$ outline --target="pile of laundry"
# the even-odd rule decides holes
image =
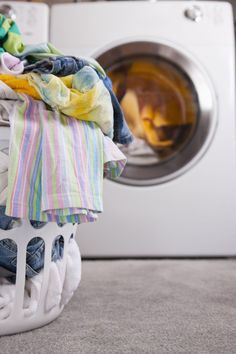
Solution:
[[[112,84],[103,69],[94,59],[69,56],[65,56],[49,43],[34,45],[25,45],[16,23],[0,14],[0,129],[10,127],[10,144],[0,140],[0,275],[9,272],[8,283],[4,280],[3,284],[12,289],[16,272],[16,246],[12,240],[4,239],[4,232],[17,226],[20,219],[28,219],[35,229],[43,227],[48,222],[55,222],[62,227],[64,223],[81,223],[95,221],[103,210],[102,190],[104,177],[115,178],[121,175],[126,162],[126,158],[115,143],[126,145],[132,141],[132,135],[128,127],[118,101],[112,90]],[[44,253],[40,238],[34,238],[28,246],[27,255],[26,279],[33,284],[33,279],[42,273]],[[57,263],[61,261],[60,235],[55,235],[52,260]],[[1,290],[0,293],[0,314],[5,300],[1,301]]]

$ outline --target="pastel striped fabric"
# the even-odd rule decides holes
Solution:
[[[123,170],[126,160],[123,154],[109,138],[104,136],[101,130],[96,123],[77,120],[54,111],[48,111],[45,104],[41,101],[37,101],[27,95],[21,95],[21,101],[17,101],[10,117],[11,131],[8,182],[8,192],[6,214],[10,216],[42,221],[73,222],[87,222],[96,220],[97,214],[103,210],[102,195],[104,174],[110,176],[119,176]]]

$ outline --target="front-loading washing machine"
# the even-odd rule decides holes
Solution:
[[[53,5],[50,11],[50,41],[65,54],[81,56],[93,56],[104,66],[113,81],[113,88],[120,102],[134,136],[134,142],[129,146],[121,147],[126,155],[128,162],[123,174],[118,181],[104,180],[104,212],[95,224],[80,225],[78,236],[83,255],[89,257],[145,257],[168,256],[213,256],[236,255],[236,154],[235,131],[235,75],[233,19],[231,5],[223,2],[160,1],[156,2],[131,1],[125,2],[105,2]],[[18,14],[19,26],[26,24],[25,36],[35,29],[30,15],[26,22],[22,20],[20,14],[30,13],[26,9]],[[49,11],[45,10],[44,22],[36,33],[43,33],[48,25],[47,18]],[[21,3],[11,2],[17,10]],[[31,13],[38,14],[37,21],[41,16],[38,10]],[[38,4],[26,4],[29,8]]]
[[[53,6],[51,16],[51,41],[66,54],[93,56],[104,66],[113,81],[113,88],[123,108],[129,125],[135,136],[134,142],[128,147],[122,147],[128,159],[124,173],[118,181],[106,180],[104,186],[104,212],[94,225],[80,225],[78,236],[83,255],[90,257],[216,256],[235,255],[236,251],[236,154],[235,131],[235,73],[233,16],[230,4],[221,2],[162,1],[154,2],[129,1],[125,2],[110,2],[84,3]]]

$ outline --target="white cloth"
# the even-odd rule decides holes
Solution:
[[[59,306],[61,301],[61,296],[62,292],[63,284],[62,280],[60,276],[59,269],[60,265],[62,265],[63,261],[58,261],[55,263],[51,262],[50,266],[49,285],[45,301],[45,312],[48,312],[52,310],[55,306]]]
[[[14,106],[15,102],[15,101],[19,99],[15,91],[5,84],[4,82],[0,81],[0,126],[10,126],[9,117],[10,113]]]
[[[0,73],[3,74],[18,75],[24,72],[24,65],[23,61],[7,52],[4,53],[2,53],[0,57]]]
[[[62,305],[66,305],[72,297],[75,291],[78,287],[81,279],[81,257],[79,248],[75,240],[71,238],[69,245],[67,260],[66,266],[66,270],[64,284],[62,291]]]
[[[9,317],[12,311],[15,295],[15,285],[10,283],[5,279],[4,278],[0,278],[0,320],[3,320]]]
[[[13,101],[6,101],[0,100],[0,126],[5,126],[9,127],[10,126],[9,117],[9,113],[13,107]]]
[[[6,205],[7,195],[8,177],[8,167],[9,159],[7,154],[6,154],[2,151],[0,151],[0,205]]]
[[[63,260],[59,260],[56,262],[51,262],[50,266],[48,288],[46,295],[44,306],[45,306],[45,313],[49,312],[56,306],[63,306],[69,302],[74,292],[78,288],[81,278],[81,258],[79,248],[74,239],[71,239],[69,243],[67,259],[66,260],[66,265],[65,276],[63,276]],[[23,309],[25,317],[30,317],[36,313],[39,303],[44,271],[42,270],[39,274],[32,278],[25,281],[25,288]],[[0,321],[8,318],[12,312],[15,296],[16,286],[3,278],[0,278]]]
[[[2,81],[0,79],[0,99],[3,100],[18,100],[19,98],[16,92],[10,87]]]
[[[24,313],[25,317],[29,317],[33,315],[37,310],[40,297],[41,287],[42,285],[43,275],[41,271],[37,276],[34,277],[27,280],[26,279],[25,286],[24,305],[23,304],[24,309]]]

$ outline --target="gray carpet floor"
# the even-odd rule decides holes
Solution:
[[[0,338],[0,354],[6,354],[68,354],[96,354],[151,353],[155,354],[176,353],[203,354],[207,353],[222,354],[236,354],[236,260],[134,260],[112,261],[84,261],[82,282],[72,301],[67,306],[60,318],[46,327],[23,334]]]

